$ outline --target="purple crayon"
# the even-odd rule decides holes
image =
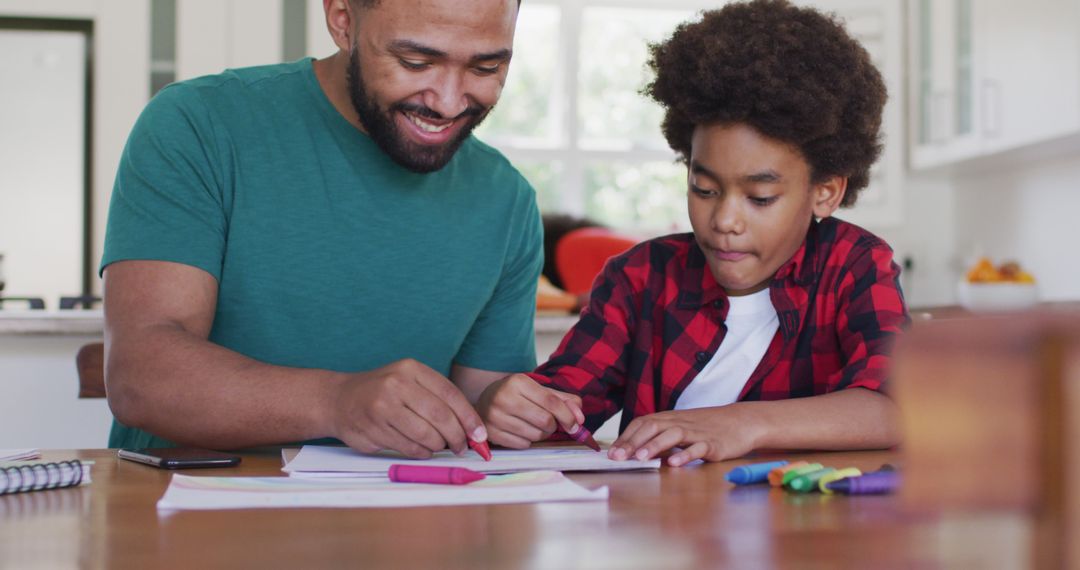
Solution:
[[[831,491],[846,494],[889,494],[895,491],[899,486],[900,479],[898,473],[894,471],[879,471],[860,476],[843,479],[829,483],[825,486]]]

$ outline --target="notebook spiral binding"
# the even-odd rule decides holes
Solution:
[[[0,467],[0,495],[31,491],[45,490],[77,486],[82,483],[84,471],[82,461],[73,460],[45,463],[37,463],[25,465],[14,465],[6,467]]]

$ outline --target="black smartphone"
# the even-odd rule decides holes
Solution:
[[[205,468],[232,467],[239,464],[242,459],[238,456],[216,451],[193,448],[139,448],[137,449],[121,449],[117,452],[119,458],[155,466],[164,469]]]

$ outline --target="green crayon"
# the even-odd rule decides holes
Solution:
[[[822,468],[815,471],[799,475],[792,479],[788,486],[792,490],[801,493],[806,493],[817,488],[819,480],[825,476],[836,471],[834,468]]]
[[[782,481],[782,485],[787,486],[791,480],[798,476],[818,470],[822,469],[823,465],[819,463],[813,463],[793,469],[785,473]]]

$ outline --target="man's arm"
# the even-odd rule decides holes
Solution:
[[[668,458],[669,465],[678,466],[697,459],[717,461],[740,456],[757,449],[804,449],[827,450],[879,449],[895,446],[900,442],[897,407],[887,395],[861,388],[853,388],[822,395],[775,401],[752,401],[738,402],[727,406],[663,412],[637,418],[630,424],[609,451],[609,456],[618,460],[634,457],[645,460],[674,447],[684,448]]]
[[[120,423],[147,430],[177,443],[215,448],[234,448],[334,436],[362,452],[390,448],[418,458],[448,446],[455,451],[464,451],[466,432],[475,439],[487,439],[480,418],[457,389],[441,375],[414,361],[400,361],[374,371],[349,373],[271,366],[208,342],[217,300],[216,279],[198,268],[176,263],[149,261],[125,261],[108,265],[104,277],[106,321],[106,382],[110,407]]]

